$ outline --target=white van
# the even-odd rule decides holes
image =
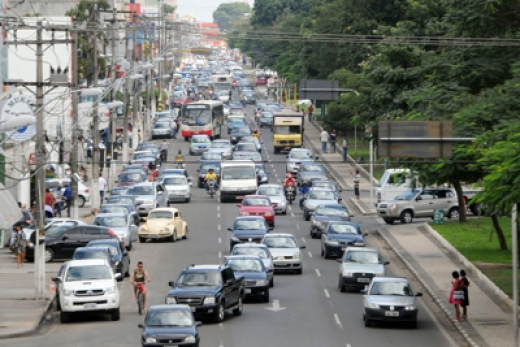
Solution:
[[[257,189],[257,178],[255,164],[253,161],[241,161],[238,160],[234,161],[226,161],[221,163],[220,201],[224,202],[227,200],[242,200],[245,195],[255,194]]]
[[[399,169],[387,169],[383,175],[379,183],[376,191],[377,197],[377,203],[384,201],[390,200],[394,200],[397,196],[406,191],[411,189],[412,183],[412,178],[410,169],[397,168]]]

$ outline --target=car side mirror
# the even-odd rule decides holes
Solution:
[[[200,326],[204,324],[200,321],[196,321],[195,324],[196,326]]]
[[[360,293],[365,295],[368,294],[368,289],[364,289],[360,291]]]
[[[168,284],[170,287],[174,287],[175,283],[174,281],[169,281]]]
[[[117,273],[114,275],[114,279],[118,280],[122,279],[122,277],[121,273]]]
[[[65,235],[65,236],[62,237],[63,242],[64,241],[68,239],[69,239],[69,237]]]
[[[193,185],[193,183],[191,182],[189,182],[189,186],[192,187]]]
[[[315,156],[315,160],[319,160],[319,156]]]
[[[418,292],[414,295],[417,297],[422,297],[423,295],[423,293],[422,292]]]
[[[231,228],[227,228],[228,231],[232,232],[235,231]]]
[[[237,204],[236,206],[240,208],[241,208],[242,204]]]
[[[299,249],[306,249],[306,246],[304,245],[302,246],[300,246]]]
[[[269,226],[268,230],[270,231],[274,230],[274,227],[273,226]]]
[[[62,282],[62,278],[58,276],[57,277],[53,277],[51,280],[54,282],[60,283]]]
[[[363,236],[368,236],[370,234],[367,233],[363,233]]]
[[[384,260],[383,265],[389,265],[390,263],[390,261],[385,261]]]
[[[192,177],[187,177],[187,181],[189,182],[192,182]]]
[[[137,325],[139,328],[144,329],[144,325],[141,323]]]
[[[414,200],[419,201],[423,199],[419,196]]]

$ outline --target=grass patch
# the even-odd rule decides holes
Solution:
[[[480,268],[481,271],[492,281],[502,290],[510,297],[512,297],[513,292],[512,269],[494,268]],[[520,284],[520,278],[519,280],[519,286]]]

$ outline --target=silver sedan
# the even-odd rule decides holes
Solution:
[[[256,195],[268,195],[272,203],[277,205],[273,208],[277,214],[287,214],[287,202],[283,187],[281,185],[271,184],[264,184],[257,189]]]

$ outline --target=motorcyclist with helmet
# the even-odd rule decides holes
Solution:
[[[291,173],[287,173],[286,176],[286,177],[283,183],[284,191],[285,194],[287,194],[287,187],[290,186],[296,186],[296,181],[293,177]]]
[[[206,191],[209,191],[209,186],[208,182],[211,181],[215,182],[214,183],[214,189],[215,191],[219,189],[218,188],[217,176],[214,172],[212,168],[209,168],[207,173],[204,178],[205,185]]]
[[[254,128],[251,136],[259,139],[261,138],[260,132],[259,134],[258,129],[255,128],[255,130]]]
[[[184,158],[182,154],[182,150],[179,149],[174,161],[175,161],[176,165],[177,168],[181,168],[184,167]]]

